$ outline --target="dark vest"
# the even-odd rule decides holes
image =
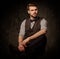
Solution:
[[[39,18],[39,17],[35,19],[35,22],[33,28],[31,30],[30,24],[31,26],[31,22],[30,19],[26,19],[25,28],[25,34],[24,39],[34,34],[39,31],[40,31],[41,25],[40,27],[40,22],[42,19],[43,18]],[[45,40],[46,38],[45,34],[43,35],[42,35],[38,37],[37,38],[30,41],[29,44],[31,45],[37,44],[37,43]],[[32,44],[30,44],[30,43],[31,43]]]

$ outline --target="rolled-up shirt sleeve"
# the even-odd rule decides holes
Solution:
[[[47,20],[43,18],[40,23],[41,27],[41,29],[46,29],[47,31]]]
[[[19,36],[20,36],[24,37],[25,33],[25,24],[26,20],[24,20],[21,25],[20,28]]]

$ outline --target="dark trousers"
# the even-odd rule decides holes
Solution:
[[[12,57],[16,59],[18,58],[18,59],[22,58],[20,59],[36,59],[41,56],[43,55],[45,48],[44,47],[34,48],[27,47],[25,50],[25,52],[20,52],[18,49],[14,48],[10,48],[11,56]]]
[[[17,49],[13,47],[10,47],[10,49],[11,55],[10,53],[11,58],[20,59],[36,59],[41,56],[42,56],[44,50],[43,49],[45,48],[41,47],[37,48],[33,48],[27,47],[25,51],[26,52],[21,52]]]
[[[42,57],[45,51],[46,40],[45,39],[41,41],[38,41],[38,43],[36,43],[32,41],[31,43],[27,44],[27,47],[25,48],[25,52],[21,52],[18,50],[19,49],[11,45],[9,46],[11,53],[11,57],[12,55],[15,59],[19,58],[17,59],[38,59],[41,55]],[[37,42],[37,41],[36,40],[36,42]]]

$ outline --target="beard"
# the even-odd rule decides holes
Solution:
[[[31,16],[35,18],[36,16],[37,18],[37,14],[35,13],[32,15]]]

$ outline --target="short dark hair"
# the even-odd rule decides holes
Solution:
[[[38,7],[37,3],[33,2],[31,4],[30,2],[27,6],[27,10],[29,10],[29,7],[32,6],[36,6],[38,9]]]

